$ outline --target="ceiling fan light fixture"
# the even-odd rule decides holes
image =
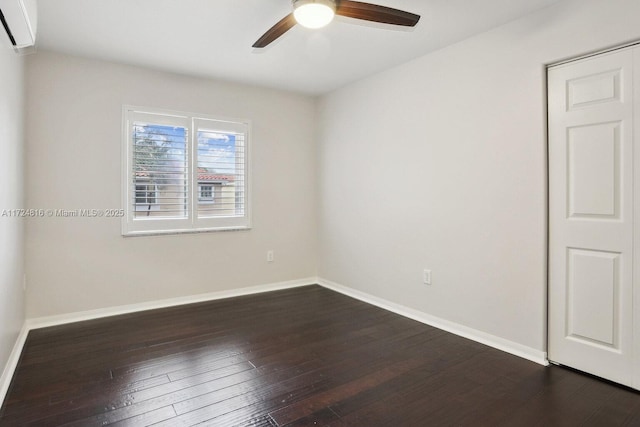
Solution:
[[[420,19],[420,15],[384,6],[353,0],[292,0],[293,12],[288,14],[274,25],[251,46],[257,48],[264,48],[280,37],[298,24],[310,28],[320,28],[330,23],[334,15],[367,21],[407,27],[414,27]]]
[[[333,19],[335,15],[336,5],[335,1],[331,0],[293,0],[294,14],[295,20],[304,27],[314,29],[321,28],[329,24]]]

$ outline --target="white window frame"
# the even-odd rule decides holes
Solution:
[[[251,124],[249,120],[225,118],[160,109],[124,105],[123,109],[122,150],[122,201],[125,214],[122,220],[122,236],[129,236],[190,233],[199,232],[237,230],[251,229],[251,187],[250,183],[251,169],[250,143],[251,133]],[[147,122],[153,124],[183,127],[188,130],[187,147],[187,161],[188,210],[186,218],[163,218],[159,217],[135,218],[135,193],[133,159],[133,122]],[[202,128],[213,129],[223,132],[243,134],[244,190],[243,211],[236,215],[198,218],[199,193],[197,147],[197,131]]]

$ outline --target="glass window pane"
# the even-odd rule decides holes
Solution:
[[[188,214],[187,144],[188,138],[187,128],[155,124],[141,123],[133,123],[133,159],[135,194],[135,219],[160,218],[185,218]]]
[[[244,151],[242,142],[243,136],[232,132],[209,129],[198,129],[197,134],[198,150],[197,155],[198,170],[197,179],[200,190],[198,202],[198,217],[204,218],[238,216],[244,214],[244,197],[238,198],[237,193],[244,190]]]

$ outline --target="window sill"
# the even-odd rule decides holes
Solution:
[[[194,234],[218,232],[241,231],[246,231],[251,230],[252,226],[234,226],[228,227],[210,228],[169,230],[141,231],[131,231],[122,233],[122,237],[126,238],[131,237],[157,236],[168,235]]]

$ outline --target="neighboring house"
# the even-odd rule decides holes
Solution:
[[[235,215],[236,211],[236,188],[234,175],[212,173],[203,168],[198,168],[198,212],[199,216],[218,216]]]
[[[187,212],[186,199],[187,184],[184,178],[170,179],[163,177],[154,176],[146,170],[136,171],[135,188],[135,203],[136,217],[185,217]],[[235,214],[236,196],[235,175],[221,174],[210,171],[205,168],[198,168],[197,190],[198,198],[198,216],[202,217],[213,216],[223,216]]]

